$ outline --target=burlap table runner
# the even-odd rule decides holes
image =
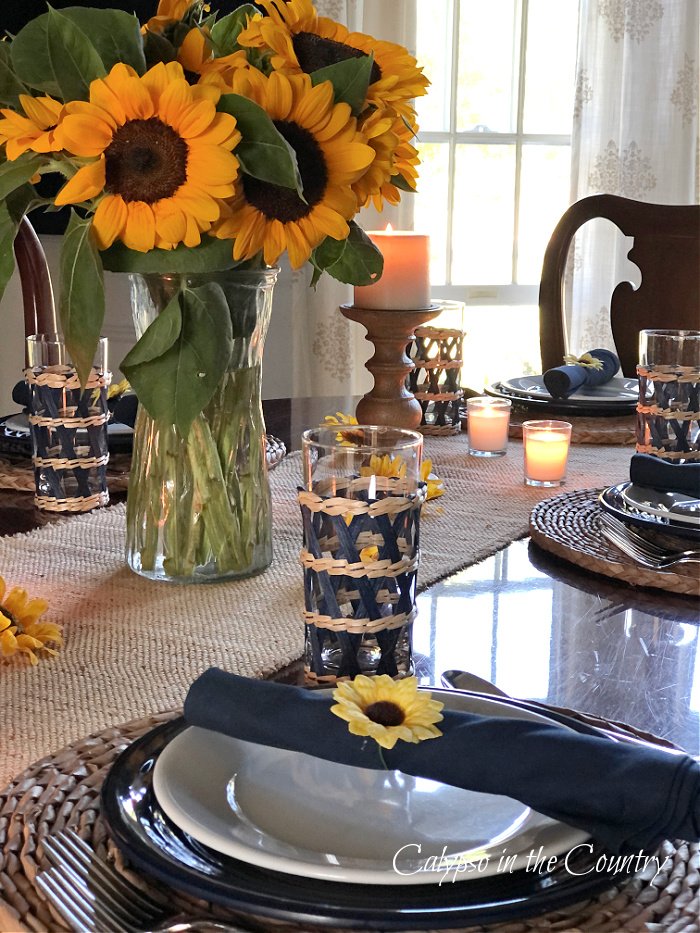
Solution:
[[[215,664],[243,675],[262,676],[298,659],[303,648],[303,601],[302,572],[298,560],[302,529],[295,491],[302,471],[299,454],[288,457],[271,475],[275,558],[270,570],[249,580],[211,585],[178,586],[148,581],[133,574],[124,564],[124,505],[53,523],[34,532],[0,539],[0,576],[50,600],[50,618],[64,625],[65,644],[58,656],[31,669],[12,662],[0,669],[0,697],[4,711],[0,724],[0,786],[32,762],[78,738],[115,724],[181,705],[190,682],[207,667]],[[421,588],[485,557],[527,533],[529,514],[534,504],[557,491],[524,487],[522,445],[512,441],[507,457],[490,460],[468,458],[466,436],[429,438],[425,446],[446,486],[447,495],[424,506],[421,530],[422,560],[418,575]],[[607,447],[572,447],[568,488],[604,486],[624,480],[628,473],[630,449]]]

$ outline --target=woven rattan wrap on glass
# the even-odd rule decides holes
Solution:
[[[29,424],[31,432],[36,506],[43,510],[61,512],[83,512],[109,503],[106,472],[108,460],[107,425],[110,416],[107,405],[107,391],[112,375],[106,368],[106,338],[101,338],[96,361],[83,387],[73,365],[68,358],[61,335],[30,335],[27,341],[29,367],[24,371],[30,394]]]
[[[456,434],[461,430],[459,407],[463,392],[460,385],[464,331],[457,329],[424,326],[417,328],[408,355],[413,360],[415,368],[408,376],[408,388],[421,404],[422,414],[420,429],[423,434],[435,435]]]
[[[342,677],[353,677],[360,673],[404,676],[411,673],[411,633],[415,612],[416,577],[419,560],[419,521],[426,490],[422,485],[417,492],[403,492],[404,483],[400,478],[373,476],[353,479],[348,488],[349,498],[338,494],[326,496],[300,489],[299,498],[304,528],[304,545],[300,557],[304,572],[306,640],[305,664],[307,680],[331,683]],[[367,492],[374,483],[381,498],[371,498]]]
[[[637,452],[650,454],[676,462],[700,461],[700,331],[675,331],[647,330],[640,333],[640,362],[637,368],[639,379],[639,402],[637,408]]]

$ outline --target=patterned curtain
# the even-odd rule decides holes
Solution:
[[[700,198],[698,123],[698,68],[700,37],[700,5],[697,0],[581,0],[572,154],[572,202],[595,193],[611,193],[646,202],[673,204],[695,204]],[[627,280],[638,286],[641,273],[625,256],[631,245],[610,222],[599,220],[588,223],[577,235],[570,259],[568,332],[570,349],[579,353],[597,346],[613,347],[609,323],[609,300],[616,283]]]

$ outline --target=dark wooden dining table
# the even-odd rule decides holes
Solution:
[[[414,633],[414,659],[417,675],[424,684],[440,684],[443,671],[462,668],[491,681],[507,693],[625,723],[678,744],[694,755],[700,752],[700,617],[697,599],[629,586],[592,574],[548,554],[526,539],[516,541],[481,563],[454,574],[420,593]],[[328,412],[354,412],[355,398],[276,399],[263,402],[267,429],[291,450],[298,448],[302,430],[319,423]],[[34,509],[31,493],[0,490],[0,536],[25,531],[55,519]]]

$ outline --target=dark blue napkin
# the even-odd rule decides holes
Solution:
[[[676,492],[700,498],[700,462],[680,464],[647,454],[636,454],[631,457],[630,472],[630,479],[633,484],[665,492]]]
[[[589,355],[602,363],[602,369],[596,369],[589,366],[577,364],[565,365],[553,368],[544,373],[543,380],[546,388],[553,397],[560,398],[566,398],[583,386],[600,386],[610,381],[614,376],[620,367],[619,358],[610,350],[600,348],[589,351]]]
[[[415,744],[398,741],[394,749],[382,751],[389,768],[471,790],[509,796],[553,818],[588,832],[613,852],[637,852],[641,849],[653,850],[664,838],[700,841],[700,764],[685,754],[674,755],[660,749],[616,743],[606,738],[580,734],[557,725],[444,710],[444,720],[437,725],[444,735]],[[350,734],[346,723],[330,712],[330,695],[275,683],[247,679],[213,668],[201,675],[189,689],[184,710],[187,723],[262,745],[282,748],[361,768],[382,769],[376,742]]]

